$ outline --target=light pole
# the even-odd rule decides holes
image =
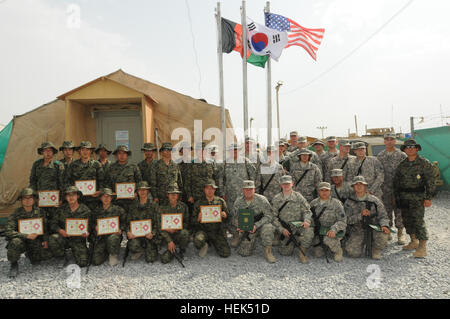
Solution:
[[[322,140],[324,137],[324,131],[328,128],[325,126],[320,126],[316,128],[319,129],[322,131]]]
[[[275,86],[276,91],[276,95],[277,109],[277,114],[278,132],[278,139],[282,138],[281,137],[280,132],[280,121],[279,104],[279,90],[281,86],[283,83],[282,81],[278,81],[276,87]]]
[[[252,137],[252,122],[254,119],[255,118],[251,117],[249,123],[250,121],[250,129],[249,136]]]

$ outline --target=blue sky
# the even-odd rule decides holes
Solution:
[[[450,96],[448,92],[448,74],[450,70],[450,23],[447,16],[450,11],[450,2],[443,0],[415,0],[384,28],[341,64],[335,66],[342,58],[367,39],[410,0],[301,0],[273,0],[270,11],[289,17],[307,28],[325,27],[325,37],[319,49],[317,61],[313,61],[303,49],[296,47],[285,49],[278,63],[272,62],[272,88],[281,79],[284,83],[280,90],[281,131],[283,136],[296,129],[302,134],[321,137],[317,126],[328,126],[325,135],[345,136],[348,130],[354,131],[354,115],[358,114],[358,127],[361,134],[365,127],[388,127],[393,123],[396,130],[409,131],[409,116],[425,116],[425,122],[416,124],[417,128],[441,125],[440,111],[450,116]],[[215,1],[203,0],[137,1],[101,0],[97,1],[25,0],[0,0],[0,36],[2,40],[0,55],[0,123],[7,124],[13,115],[21,114],[52,100],[57,96],[81,84],[119,69],[196,98],[202,97],[212,104],[219,104],[216,44],[216,28],[214,16]],[[224,54],[225,103],[230,112],[234,126],[242,128],[242,66],[239,53]],[[254,118],[253,127],[264,128],[266,124],[266,70],[248,65],[249,116]],[[241,0],[226,0],[221,3],[223,17],[239,22]],[[249,0],[247,4],[247,16],[262,24],[265,1]],[[79,8],[80,20],[79,28],[69,24],[74,15],[71,4]],[[191,34],[187,5],[191,14],[194,39]],[[274,121],[276,125],[275,93],[273,89]],[[193,44],[194,42],[200,67],[197,67]]]

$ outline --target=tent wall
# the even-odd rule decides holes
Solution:
[[[14,117],[12,130],[2,169],[0,171],[0,218],[2,214],[1,210],[14,203],[22,188],[28,186],[29,182],[29,174],[34,161],[40,157],[37,153],[37,149],[43,141],[50,140],[58,147],[63,144],[64,136],[65,114],[65,102],[57,100],[23,115]]]

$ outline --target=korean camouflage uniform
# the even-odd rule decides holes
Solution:
[[[316,224],[316,219],[319,223],[314,226],[315,231],[314,244],[315,249],[320,247],[320,234],[319,232],[321,227],[325,229],[324,231],[327,232],[331,230],[338,234],[340,231],[345,232],[346,226],[346,218],[343,205],[338,199],[330,198],[324,202],[321,198],[316,198],[310,203],[312,211],[314,211],[313,216]],[[335,254],[339,252],[341,248],[340,237],[331,238],[325,235],[323,237],[323,243],[330,248],[331,252]]]
[[[169,185],[176,184],[181,188],[182,184],[181,172],[177,164],[171,160],[168,165],[164,162],[163,158],[155,162],[153,169],[151,173],[149,183],[151,190],[150,190],[153,198],[158,200],[159,205],[166,205],[168,202],[167,195],[166,193]]]
[[[411,235],[415,235],[418,240],[428,240],[428,233],[425,225],[424,216],[425,213],[424,200],[430,200],[434,195],[436,187],[435,184],[435,177],[433,168],[430,162],[426,159],[418,155],[416,159],[411,162],[406,158],[399,164],[396,170],[393,182],[394,192],[397,206],[401,209],[402,218],[407,234]]]
[[[280,219],[287,223],[296,221],[307,222],[311,225],[312,223],[312,214],[307,200],[298,192],[294,191],[286,197],[282,192],[276,195],[273,200],[273,212],[275,217],[272,223],[277,231],[281,234],[284,228],[281,224],[279,220]],[[301,227],[297,227],[291,224],[291,228],[296,230],[294,235],[304,249],[309,248],[312,243],[314,236],[314,231],[312,227],[307,228]],[[291,241],[289,245],[285,246],[289,238],[284,238],[279,247],[279,251],[281,255],[292,255],[294,250],[294,243]],[[286,201],[288,203],[280,210],[280,209]]]
[[[178,186],[182,192],[181,196],[181,200],[189,206],[188,204],[188,200],[192,195],[192,171],[191,173],[192,167],[192,161],[186,162],[188,161],[182,161],[177,164],[180,172],[181,180],[180,178],[181,183],[179,182]]]
[[[253,254],[256,246],[256,239],[260,237],[264,247],[271,246],[274,238],[274,232],[275,228],[272,224],[273,218],[273,213],[271,205],[265,197],[255,193],[252,202],[247,202],[243,195],[237,198],[233,206],[236,213],[234,218],[236,219],[235,224],[237,223],[239,209],[249,209],[254,211],[254,219],[261,214],[264,216],[259,220],[253,224],[256,226],[256,232],[252,234],[249,234],[250,241],[241,237],[242,239],[238,247],[238,254],[242,256],[249,256]]]
[[[171,234],[169,232],[161,230],[160,234],[162,239],[161,246],[167,247],[168,243],[173,241],[177,247],[179,247],[181,251],[184,251],[187,247],[189,243],[189,231],[187,227],[189,219],[189,212],[188,208],[186,204],[178,200],[176,207],[171,207],[170,204],[164,205],[159,206],[159,215],[161,219],[164,214],[182,214],[183,229]],[[171,262],[174,257],[168,249],[161,256],[161,261],[163,264]]]
[[[356,157],[349,160],[344,171],[345,181],[351,182],[355,176],[363,176],[368,184],[368,191],[372,194],[377,197],[381,200],[382,196],[382,185],[384,181],[384,174],[383,167],[379,160],[375,157],[371,156],[367,156],[362,160],[360,160]],[[360,174],[357,174],[359,170]]]
[[[349,257],[361,257],[364,244],[364,229],[362,212],[369,204],[370,208],[369,224],[378,225],[381,227],[389,227],[389,221],[382,201],[373,195],[367,194],[362,198],[357,198],[355,193],[345,201],[344,208],[347,219],[347,228],[346,232],[348,237],[345,244],[345,250]],[[387,244],[388,235],[382,232],[378,232],[370,228],[373,235],[373,248],[380,250],[383,250]]]
[[[58,232],[59,228],[65,230],[66,218],[91,219],[91,211],[85,204],[80,203],[78,208],[72,212],[68,204],[65,204],[57,209],[56,215],[50,222],[50,229],[53,234],[49,238],[48,246],[52,253],[56,257],[64,257],[66,249],[70,248],[75,259],[77,265],[81,267],[87,266],[88,262],[88,249],[86,243],[86,238],[81,237],[71,237],[63,238]]]
[[[156,261],[158,257],[158,245],[160,242],[160,217],[158,213],[158,205],[148,200],[145,204],[141,204],[137,198],[131,207],[131,210],[127,217],[126,227],[124,230],[129,233],[130,227],[132,221],[151,219],[152,223],[152,232],[153,238],[150,240],[144,237],[140,237],[128,240],[128,247],[131,253],[135,254],[136,253],[145,252],[145,259],[147,263]]]
[[[220,223],[201,223],[197,220],[200,209],[201,206],[216,205],[221,207],[221,213],[223,210],[227,214],[227,218],[230,218],[229,212],[225,200],[215,195],[212,201],[208,201],[205,197],[195,202],[191,222],[192,230],[194,233],[194,246],[198,249],[200,249],[208,242],[213,245],[216,251],[220,257],[228,257],[231,253],[230,247],[226,238],[226,228],[223,221]]]
[[[322,180],[322,175],[321,171],[318,166],[308,161],[306,164],[301,163],[300,158],[292,163],[289,173],[293,178],[294,186],[294,190],[302,194],[308,202],[312,201],[315,197],[315,191],[318,185]],[[306,171],[308,171],[303,177],[301,181],[299,182],[299,180]]]
[[[156,160],[153,159],[152,161],[148,162],[145,159],[143,160],[137,164],[141,173],[142,179],[144,181],[149,181],[151,173],[152,173],[153,166],[156,161]]]
[[[9,215],[4,234],[7,240],[7,259],[12,263],[17,262],[19,259],[22,253],[25,253],[32,263],[52,258],[51,252],[47,249],[43,248],[42,244],[44,241],[48,241],[47,229],[45,229],[45,217],[43,212],[38,206],[33,206],[32,212],[26,212],[24,208],[22,207],[15,209],[13,213]],[[29,219],[31,218],[44,218],[44,235],[40,235],[34,240],[27,239],[27,235],[18,232],[19,219]]]
[[[378,160],[380,161],[383,166],[384,172],[384,181],[382,185],[382,189],[383,193],[382,198],[383,203],[387,212],[390,223],[391,228],[393,224],[393,213],[395,216],[395,225],[398,230],[404,227],[402,221],[401,210],[398,208],[394,208],[394,187],[393,182],[395,171],[398,166],[407,156],[405,153],[397,149],[390,153],[384,150],[377,155]]]
[[[109,255],[119,255],[120,250],[120,246],[122,239],[122,235],[116,234],[102,235],[98,237],[96,229],[98,219],[102,218],[119,217],[119,229],[124,231],[126,227],[124,222],[125,212],[123,208],[119,206],[111,204],[105,211],[102,204],[101,204],[93,211],[92,211],[90,223],[90,233],[94,240],[96,241],[93,253],[92,262],[93,265],[99,265],[105,262]]]

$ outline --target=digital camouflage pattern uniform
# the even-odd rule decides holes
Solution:
[[[226,228],[223,221],[220,223],[200,223],[197,219],[200,212],[200,206],[216,205],[221,207],[221,211],[225,211],[228,219],[230,217],[225,200],[215,195],[212,201],[208,201],[205,197],[195,202],[191,220],[192,230],[194,233],[194,245],[197,249],[201,249],[206,243],[212,244],[220,257],[227,257],[231,255],[231,250],[226,238]]]
[[[105,211],[102,204],[101,204],[93,211],[92,211],[90,223],[90,233],[93,238],[91,239],[95,241],[95,245],[93,253],[92,262],[93,265],[99,265],[105,262],[109,255],[119,255],[120,250],[120,246],[122,239],[122,235],[116,234],[102,235],[98,237],[96,229],[97,225],[97,220],[101,218],[119,217],[119,226],[120,230],[125,231],[126,227],[125,216],[125,212],[123,208],[119,206],[111,204]]]
[[[48,244],[51,251],[54,256],[59,258],[65,256],[65,249],[70,248],[78,266],[83,267],[87,266],[88,262],[88,251],[86,238],[81,237],[70,237],[64,238],[58,233],[59,229],[65,230],[66,218],[91,219],[91,211],[86,205],[80,203],[78,208],[74,211],[72,211],[67,203],[57,209],[56,215],[50,222],[50,229],[53,234],[50,236]]]
[[[398,149],[393,150],[395,151],[389,153],[385,150],[381,151],[377,156],[377,158],[383,166],[384,174],[384,181],[382,185],[382,193],[383,191],[382,200],[384,205],[387,212],[390,223],[391,228],[393,224],[393,215],[395,215],[395,225],[398,230],[404,228],[402,220],[401,211],[399,208],[394,208],[394,187],[393,182],[395,171],[398,166],[407,156],[406,154]]]
[[[336,169],[342,169],[344,174],[344,181],[348,181],[345,174],[346,173],[345,169],[349,162],[355,158],[356,158],[356,156],[350,155],[347,156],[342,158],[340,156],[336,156],[330,159],[327,164],[326,174],[324,177],[324,181],[331,183],[332,179],[331,178],[331,170]]]
[[[435,184],[435,176],[433,168],[430,162],[426,159],[418,155],[414,161],[409,161],[407,157],[397,167],[393,181],[394,193],[397,205],[401,210],[402,218],[407,234],[415,236],[418,240],[428,241],[428,233],[425,225],[424,216],[425,213],[424,200],[430,200],[434,195],[436,187]],[[415,144],[413,140],[408,144]],[[408,145],[407,140],[404,145]]]
[[[362,198],[357,198],[355,193],[345,201],[344,208],[347,219],[347,228],[346,232],[348,236],[345,245],[345,250],[349,257],[359,257],[362,255],[362,251],[364,244],[364,228],[362,212],[366,207],[366,202],[368,202],[370,206],[369,224],[378,225],[381,227],[389,227],[389,221],[382,201],[373,195],[367,194]],[[370,229],[373,235],[373,248],[374,248],[380,251],[386,247],[388,235],[374,230]]]
[[[345,203],[346,199],[350,197],[354,192],[352,187],[350,183],[343,181],[342,185],[338,188],[335,184],[331,185],[331,197],[336,199],[340,201],[343,205]]]
[[[284,228],[279,221],[280,219],[287,223],[296,221],[307,222],[311,225],[312,223],[312,214],[307,200],[298,192],[294,191],[288,196],[285,196],[282,192],[276,195],[273,200],[273,211],[274,215],[273,224],[276,230],[281,234]],[[309,248],[314,237],[314,231],[312,227],[307,228],[301,227],[297,227],[291,224],[291,228],[296,230],[294,235],[305,251]],[[279,250],[280,254],[285,256],[292,255],[295,247],[293,242],[286,246],[288,238],[284,238],[280,245]],[[280,209],[286,201],[287,203],[280,211]]]
[[[275,195],[279,193],[281,189],[280,186],[280,181],[281,177],[285,174],[284,170],[281,164],[275,163],[272,164],[268,163],[262,163],[256,177],[256,191],[260,194],[266,197],[269,201],[271,203]]]
[[[286,159],[282,164],[286,171],[289,172],[291,167],[295,162],[299,161],[299,154],[301,150],[297,148],[293,153],[288,154]],[[323,177],[323,171],[322,173],[323,167],[322,162],[319,157],[316,153],[311,151],[311,157],[310,162],[316,165],[320,170]]]
[[[163,214],[182,214],[183,224],[183,229],[171,234],[169,232],[161,230],[161,237],[162,239],[161,246],[167,248],[168,243],[173,241],[178,249],[178,246],[183,254],[189,243],[189,231],[187,227],[189,219],[189,212],[188,208],[186,204],[178,200],[176,207],[171,207],[170,204],[159,206],[159,215],[161,219]],[[161,256],[161,261],[163,264],[171,262],[174,258],[170,251],[166,250]]]
[[[264,247],[272,246],[272,244],[274,237],[274,228],[272,224],[273,218],[273,213],[271,205],[265,197],[255,193],[252,202],[247,202],[243,195],[237,198],[234,204],[235,216],[235,223],[237,226],[238,215],[239,209],[250,209],[254,211],[254,219],[261,214],[263,214],[263,218],[253,224],[256,226],[256,232],[248,235],[250,240],[244,239],[241,233],[241,240],[237,251],[240,256],[248,256],[252,255],[256,247],[256,239],[260,237]],[[242,192],[242,185],[241,187],[241,194]]]
[[[144,204],[140,204],[138,197],[131,207],[131,210],[127,217],[126,227],[124,230],[129,233],[130,227],[132,221],[151,219],[152,223],[152,232],[153,238],[150,240],[144,237],[140,237],[128,240],[128,247],[131,253],[134,254],[145,252],[145,259],[147,263],[154,262],[158,259],[158,245],[160,242],[160,217],[158,213],[158,205],[149,200]]]

